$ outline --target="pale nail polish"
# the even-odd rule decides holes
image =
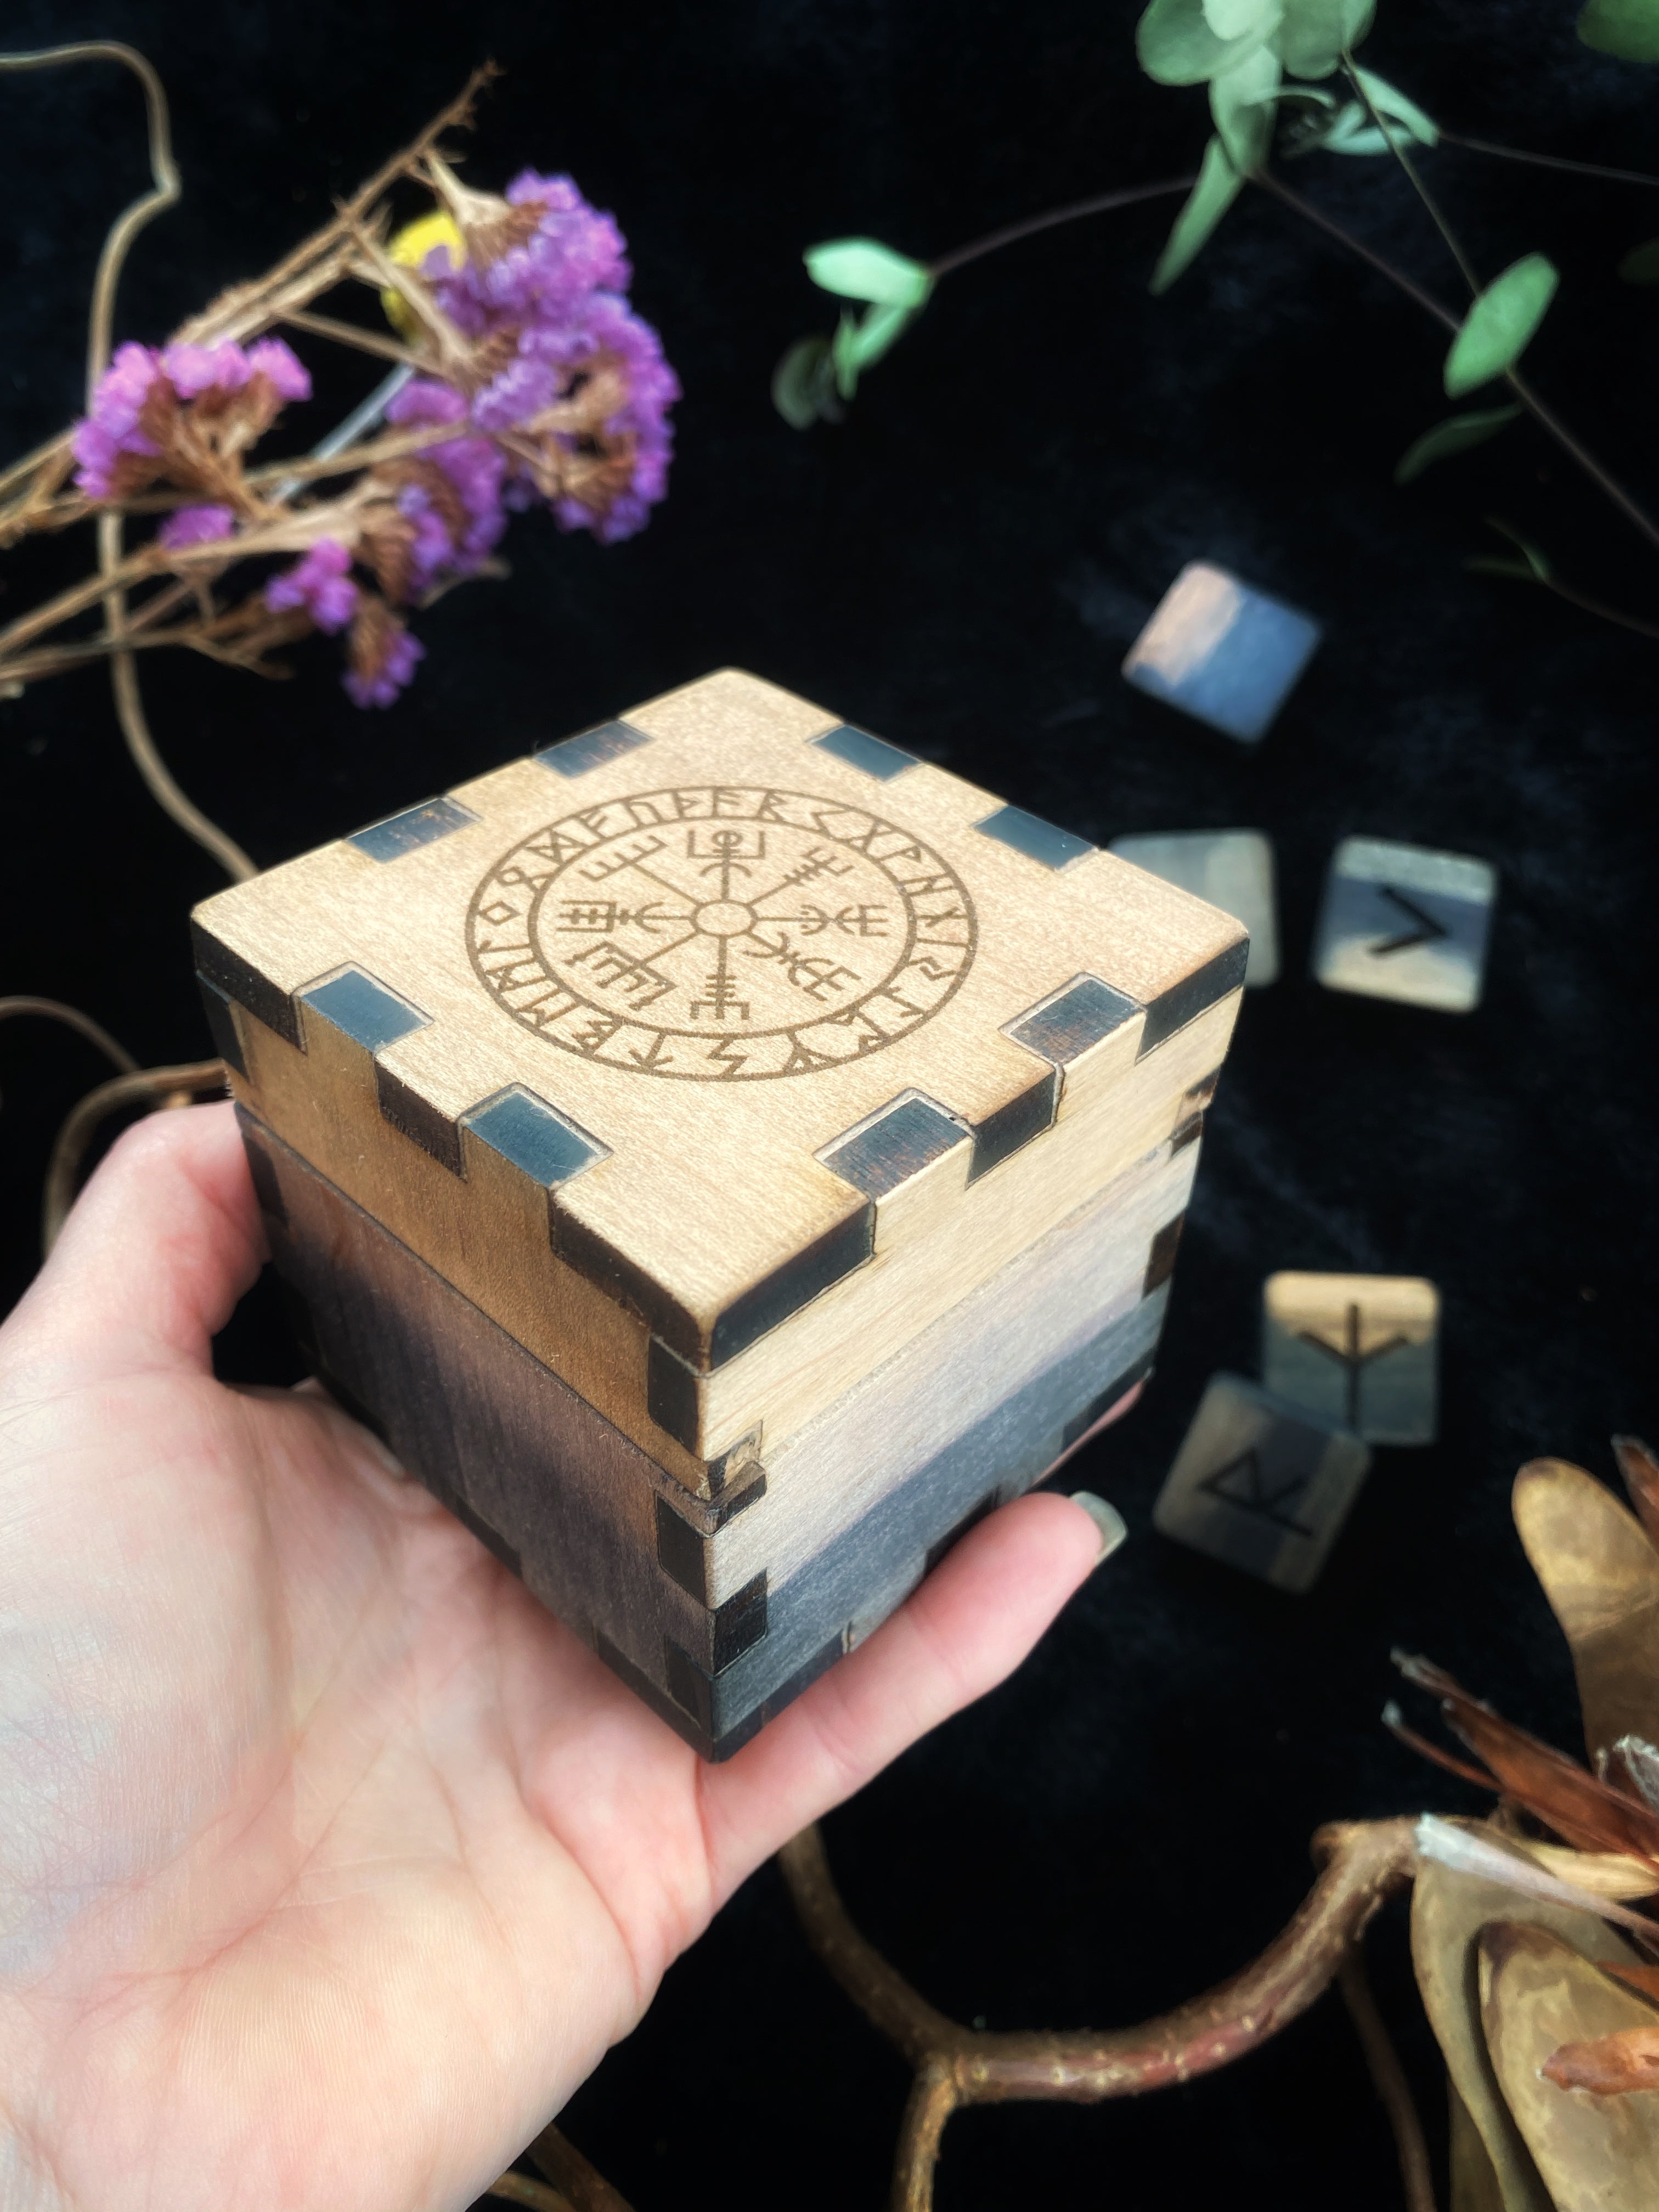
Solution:
[[[1095,1493],[1081,1490],[1071,1494],[1071,1502],[1083,1510],[1095,1523],[1099,1535],[1099,1547],[1095,1565],[1099,1565],[1124,1542],[1128,1532],[1121,1516],[1113,1505]]]

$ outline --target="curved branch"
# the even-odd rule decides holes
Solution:
[[[152,190],[126,207],[109,230],[101,252],[94,285],[88,339],[87,392],[88,405],[110,356],[115,292],[123,264],[137,236],[155,217],[179,199],[182,185],[172,150],[169,113],[164,88],[154,67],[141,52],[120,41],[93,40],[16,54],[0,54],[0,72],[27,70],[84,60],[115,60],[137,76],[145,97]]]
[[[137,1103],[153,1108],[189,1104],[194,1097],[223,1091],[227,1080],[224,1062],[216,1060],[134,1071],[118,1076],[93,1090],[76,1105],[58,1134],[47,1171],[42,1208],[42,1255],[50,1255],[78,1192],[82,1164],[96,1132],[111,1115]]]
[[[942,2058],[929,2059],[917,2072],[902,2118],[896,2156],[891,2203],[895,2212],[932,2212],[933,2183],[944,2126],[963,2100],[953,2069]]]
[[[1406,2075],[1374,1998],[1365,1969],[1362,1945],[1356,1942],[1341,1966],[1339,1978],[1341,1992],[1365,2057],[1376,2091],[1395,2135],[1407,2212],[1437,2212],[1427,2144]]]
[[[1319,1997],[1337,1977],[1349,1951],[1387,1898],[1410,1881],[1416,1858],[1413,1819],[1327,1826],[1313,1839],[1321,1873],[1307,1899],[1284,1931],[1254,1963],[1205,1995],[1139,2026],[1104,2033],[990,2033],[964,2028],[930,2006],[859,1932],[835,1887],[819,1829],[807,1828],[779,1853],[780,1864],[809,1942],[841,1986],[912,2063],[919,2079],[906,2128],[915,2165],[896,2179],[896,2212],[927,2212],[939,2131],[956,2105],[1025,2100],[1091,2101],[1139,2094],[1191,2080],[1243,2056],[1287,2026]],[[950,2089],[921,2087],[943,2067]]]
[[[96,1021],[76,1007],[52,999],[32,994],[12,994],[0,997],[0,1021],[23,1016],[35,1016],[52,1019],[71,1029],[96,1047],[124,1073],[136,1073],[138,1064],[135,1057]]]

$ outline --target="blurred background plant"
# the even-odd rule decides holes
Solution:
[[[779,361],[771,386],[776,410],[797,430],[843,420],[863,376],[885,357],[922,313],[941,280],[988,254],[1060,225],[1176,194],[1185,196],[1150,280],[1153,295],[1166,293],[1207,245],[1246,185],[1254,185],[1376,270],[1449,334],[1442,379],[1447,398],[1482,395],[1486,403],[1428,425],[1399,458],[1395,482],[1408,485],[1434,465],[1475,448],[1526,416],[1563,451],[1651,548],[1659,549],[1659,524],[1522,376],[1519,363],[1556,297],[1560,273],[1545,253],[1527,252],[1488,280],[1479,273],[1425,179],[1423,155],[1445,148],[1639,188],[1659,189],[1659,177],[1535,154],[1456,133],[1431,117],[1409,94],[1357,63],[1353,52],[1373,27],[1376,0],[1152,0],[1139,20],[1135,52],[1146,76],[1166,88],[1206,87],[1212,128],[1195,173],[1106,192],[1006,227],[926,263],[867,237],[831,240],[808,248],[803,257],[811,282],[844,304],[835,333],[797,339]],[[1285,182],[1284,165],[1318,154],[1391,161],[1441,242],[1469,303],[1455,310]],[[1550,556],[1504,521],[1488,519],[1506,549],[1471,557],[1472,568],[1541,586],[1593,615],[1659,640],[1659,623],[1601,602],[1563,580]],[[1587,0],[1577,31],[1584,44],[1625,61],[1659,63],[1659,0]],[[1634,244],[1618,264],[1621,279],[1639,285],[1659,282],[1659,238]]]

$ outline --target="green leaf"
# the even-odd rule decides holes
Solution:
[[[1546,556],[1511,526],[1497,518],[1487,517],[1488,526],[1515,546],[1524,558],[1520,562],[1492,556],[1476,556],[1464,562],[1466,567],[1484,573],[1513,574],[1546,584],[1553,579],[1553,569]]]
[[[1243,174],[1254,170],[1265,160],[1270,148],[1276,111],[1275,97],[1280,81],[1280,65],[1276,54],[1263,47],[1211,82],[1210,103],[1218,134],[1235,169]]]
[[[805,431],[820,419],[838,420],[842,413],[836,399],[831,342],[819,334],[799,340],[787,349],[776,366],[771,383],[771,398],[779,413],[793,428]]]
[[[1284,9],[1285,0],[1201,0],[1202,12],[1208,27],[1222,41],[1231,41],[1257,34],[1265,40],[1276,29]]]
[[[842,399],[851,400],[856,392],[860,374],[884,356],[916,316],[916,307],[894,305],[871,305],[860,320],[844,313],[830,348],[836,389]]]
[[[1645,62],[1659,61],[1659,0],[1590,0],[1578,18],[1577,34],[1581,41],[1595,49],[1620,58]]]
[[[1559,273],[1546,256],[1536,252],[1522,258],[1501,274],[1476,297],[1447,355],[1443,381],[1448,396],[1459,397],[1507,371],[1519,359],[1547,313],[1559,283]]]
[[[1403,455],[1394,472],[1394,481],[1400,486],[1410,483],[1436,462],[1465,452],[1487,441],[1524,410],[1518,404],[1493,410],[1456,416],[1437,424],[1417,439]]]
[[[1540,580],[1533,568],[1526,562],[1483,556],[1466,557],[1462,565],[1466,571],[1533,582]]]
[[[1262,44],[1269,31],[1261,29],[1231,40],[1219,37],[1206,19],[1202,0],[1152,0],[1136,29],[1136,52],[1142,68],[1154,81],[1172,86],[1203,82],[1230,68]],[[1277,21],[1277,9],[1273,10],[1269,30]]]
[[[1356,65],[1354,73],[1377,114],[1387,121],[1399,123],[1419,143],[1430,148],[1439,143],[1440,131],[1431,118],[1401,91],[1377,76]]]
[[[1284,20],[1275,43],[1285,70],[1296,76],[1317,79],[1330,75],[1338,68],[1345,52],[1358,44],[1370,30],[1375,13],[1375,0],[1285,0]]]
[[[919,307],[927,297],[934,282],[929,270],[922,264],[872,240],[848,239],[830,241],[807,249],[803,257],[811,280],[825,291],[859,301],[905,307]]]
[[[1206,147],[1197,182],[1176,219],[1152,277],[1151,289],[1155,295],[1166,291],[1190,264],[1220,222],[1242,188],[1243,180],[1233,166],[1219,137],[1212,137]]]
[[[1624,282],[1641,285],[1659,283],[1659,238],[1633,248],[1623,257],[1618,265],[1617,274]]]

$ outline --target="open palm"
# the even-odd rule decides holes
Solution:
[[[0,1334],[0,2209],[430,2212],[467,2203],[551,2116],[610,2045],[637,2022],[665,1968],[764,1856],[1017,1663],[1099,1555],[1095,1523],[1061,1498],[1030,1497],[985,1522],[890,1622],[723,1767],[706,1766],[320,1391],[236,1392],[212,1379],[209,1344],[264,1260],[263,1234],[228,1106],[157,1115],[121,1141],[78,1203],[53,1258]]]

